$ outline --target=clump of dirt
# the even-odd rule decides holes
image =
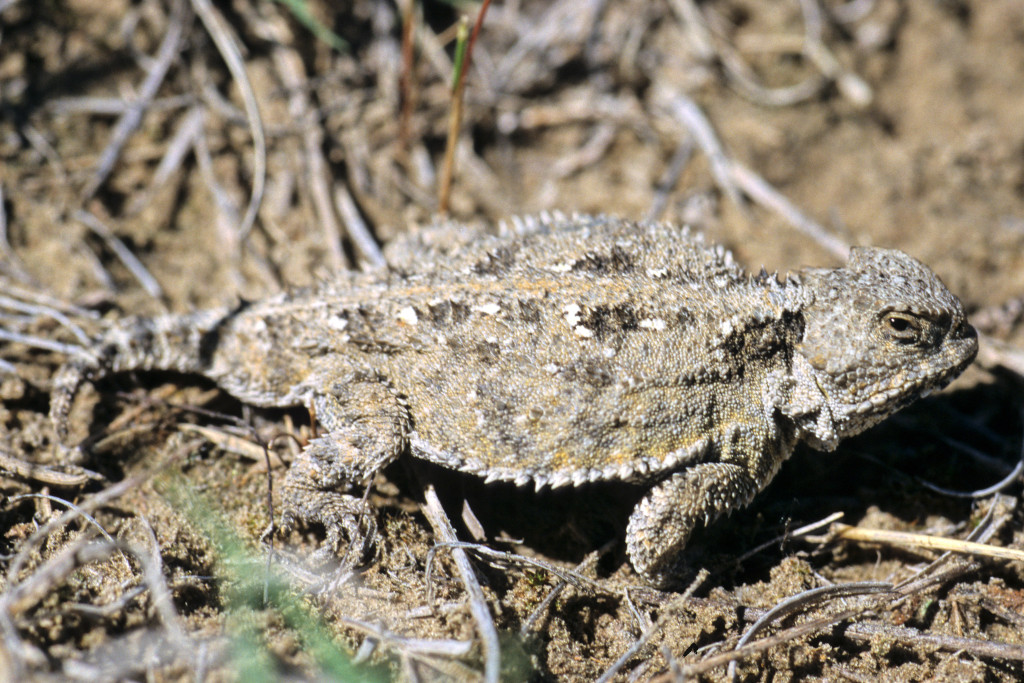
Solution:
[[[792,2],[525,2],[491,6],[475,43],[449,204],[452,216],[475,223],[554,208],[694,224],[756,271],[835,263],[842,243],[897,246],[931,265],[966,303],[984,337],[980,363],[950,388],[828,455],[800,450],[752,507],[698,534],[691,544],[692,587],[665,593],[643,586],[624,559],[623,527],[636,493],[611,484],[539,494],[401,462],[379,474],[367,495],[380,514],[376,556],[361,566],[317,555],[322,529],[263,537],[278,500],[282,466],[314,429],[302,412],[252,410],[195,377],[156,372],[114,377],[85,392],[72,414],[72,438],[87,440],[89,479],[55,468],[55,439],[46,417],[51,377],[64,358],[110,319],[250,300],[374,262],[376,247],[431,221],[447,135],[456,8],[443,3],[352,3],[309,2],[309,20],[280,3],[165,0],[0,1],[0,288],[0,472],[0,567],[0,678],[242,677],[254,672],[291,678],[481,678],[497,646],[503,680],[723,678],[732,659],[742,680],[1019,680],[1024,674],[1024,563],[910,546],[839,541],[824,526],[794,537],[793,531],[839,512],[850,525],[1022,548],[1020,482],[970,500],[935,489],[978,490],[1004,477],[1020,456],[1024,319],[1024,6],[1014,3]],[[436,485],[443,506],[457,521],[458,537],[488,546],[469,551],[498,640],[487,643],[454,558],[420,509],[426,485]],[[413,61],[403,61],[402,28],[413,26]]]

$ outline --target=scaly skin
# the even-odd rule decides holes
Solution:
[[[956,377],[976,355],[977,340],[960,303],[925,265],[898,251],[860,247],[841,269],[806,269],[780,281],[765,274],[748,277],[725,251],[684,228],[591,216],[516,218],[513,227],[494,237],[449,222],[390,248],[390,268],[363,274],[344,274],[321,286],[230,309],[177,316],[125,319],[99,340],[90,355],[71,360],[56,377],[50,414],[60,439],[66,441],[66,415],[80,383],[116,371],[166,368],[204,375],[241,400],[259,406],[303,405],[313,410],[326,434],[312,441],[289,471],[285,486],[286,521],[323,522],[332,548],[346,537],[361,544],[361,502],[341,489],[364,481],[403,453],[493,480],[554,487],[600,480],[650,481],[652,489],[630,516],[626,544],[636,571],[657,585],[668,582],[692,528],[747,504],[769,482],[800,440],[825,451]]]

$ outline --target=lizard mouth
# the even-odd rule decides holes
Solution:
[[[947,337],[943,345],[943,353],[937,355],[931,365],[925,365],[923,369],[904,375],[903,380],[887,386],[877,386],[866,392],[867,398],[846,408],[844,426],[838,431],[845,437],[859,433],[919,399],[924,398],[948,386],[976,357],[978,349],[977,333],[966,321],[962,321]]]

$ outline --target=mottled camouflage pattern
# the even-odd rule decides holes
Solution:
[[[79,383],[107,373],[138,369],[171,369],[202,374],[244,402],[260,406],[306,405],[327,433],[309,443],[285,480],[286,519],[323,522],[333,549],[344,534],[359,541],[360,500],[337,490],[364,481],[403,452],[487,479],[554,487],[598,480],[651,481],[653,489],[638,505],[628,524],[627,548],[635,569],[655,584],[667,581],[693,527],[744,505],[769,482],[799,440],[825,451],[955,377],[975,356],[978,344],[960,303],[927,267],[897,250],[857,248],[842,269],[807,269],[780,281],[764,273],[748,277],[725,250],[680,227],[602,217],[545,216],[517,219],[499,235],[486,235],[451,222],[392,246],[389,269],[340,275],[327,284],[239,307],[190,315],[126,319],[98,341],[92,355],[73,360],[58,374],[50,412],[61,439],[66,439],[66,415]]]

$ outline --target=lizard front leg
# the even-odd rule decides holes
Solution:
[[[715,462],[698,464],[673,475],[653,488],[634,509],[627,527],[627,550],[634,568],[647,580],[657,586],[665,586],[681,566],[680,556],[692,532],[700,522],[709,523],[721,514],[747,505],[761,487],[745,468],[735,463]]]
[[[312,440],[291,466],[285,478],[283,526],[288,529],[297,522],[320,523],[325,527],[328,542],[322,552],[331,554],[340,547],[343,531],[357,557],[362,557],[375,534],[376,523],[374,514],[360,497],[340,492],[339,488],[368,482],[375,473],[397,458],[406,446],[410,422],[407,406],[384,381],[372,379],[335,384],[327,390],[314,395],[312,403],[319,423],[326,429],[327,433]]]

